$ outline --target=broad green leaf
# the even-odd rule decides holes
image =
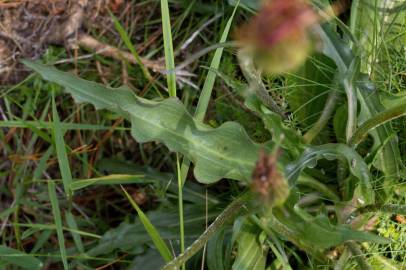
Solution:
[[[138,217],[133,224],[126,221],[122,222],[118,227],[108,230],[102,237],[96,246],[86,252],[90,256],[98,256],[108,254],[115,251],[122,251],[127,253],[136,254],[142,252],[146,245],[151,245],[151,239]],[[159,232],[161,236],[165,241],[169,241],[174,245],[179,239],[179,225],[178,210],[175,205],[170,208],[167,207],[156,210],[148,211],[147,216],[150,221]],[[205,205],[195,205],[185,204],[184,213],[184,217],[186,242],[190,244],[193,241],[198,238],[205,228]],[[209,208],[208,220],[212,220],[218,216],[220,212],[218,206]]]
[[[161,256],[157,251],[153,249],[148,249],[145,253],[137,255],[134,259],[130,266],[125,269],[130,270],[140,270],[138,269],[147,270],[156,270],[161,268],[165,263]]]
[[[229,263],[231,249],[231,245],[230,238],[227,233],[227,229],[222,229],[215,234],[209,241],[207,245],[207,252],[206,256],[207,264],[209,270],[220,270],[229,269],[229,265],[226,263]]]
[[[371,150],[373,151],[379,148],[381,148],[373,165],[385,174],[385,180],[384,185],[387,189],[388,195],[394,184],[400,177],[400,170],[399,166],[400,154],[398,143],[398,138],[394,132],[391,123],[386,123],[370,131],[370,133],[374,140],[374,145]],[[361,87],[359,94],[359,100],[361,105],[360,118],[360,124],[362,124],[369,119],[377,115],[381,112],[385,110],[379,99],[380,99],[376,90],[372,91],[373,92]]]
[[[227,122],[217,128],[212,128],[194,119],[187,111],[180,101],[175,98],[169,98],[161,102],[151,101],[135,96],[130,90],[125,88],[111,89],[99,84],[81,79],[69,74],[41,64],[25,61],[26,65],[40,73],[46,79],[65,86],[67,92],[72,94],[77,101],[91,103],[99,109],[109,109],[117,112],[130,119],[132,124],[132,134],[138,142],[158,141],[163,143],[172,151],[180,152],[195,164],[194,174],[198,181],[205,183],[212,183],[224,178],[247,181],[251,179],[251,173],[257,158],[260,146],[252,141],[240,124],[233,122]]]
[[[43,263],[32,255],[28,254],[25,253],[15,249],[2,245],[0,245],[0,268],[4,263],[4,266],[9,265],[7,264],[12,265],[20,267],[23,269],[32,270],[39,270],[43,268]]]
[[[352,230],[350,226],[341,224],[337,225],[331,224],[327,216],[321,215],[316,216],[309,219],[304,219],[294,212],[289,210],[289,214],[281,210],[275,210],[272,217],[270,219],[270,226],[283,235],[285,235],[284,231],[281,230],[280,226],[272,226],[272,219],[275,219],[283,223],[283,230],[291,232],[290,233],[287,238],[300,245],[298,246],[311,246],[316,249],[325,249],[342,244],[346,241],[353,240],[363,242],[374,242],[382,244],[386,244],[390,243],[390,240],[376,235],[374,234],[365,232]]]
[[[359,184],[362,197],[363,197],[364,203],[369,204],[374,202],[374,196],[369,169],[360,155],[351,148],[343,144],[327,144],[319,146],[310,146],[303,152],[301,157],[296,161],[286,166],[286,175],[290,185],[294,185],[301,171],[307,167],[313,168],[317,165],[317,161],[322,158],[330,160],[337,159],[341,157],[345,159],[352,174],[360,180]]]
[[[242,226],[240,231],[236,240],[238,244],[237,250],[238,250],[237,256],[235,261],[232,267],[233,270],[247,270],[254,269],[258,270],[265,269],[266,265],[266,261],[267,249],[259,237],[261,230],[260,228],[246,220]]]

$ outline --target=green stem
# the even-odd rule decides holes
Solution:
[[[241,49],[238,52],[238,58],[241,69],[244,75],[250,86],[254,88],[255,93],[264,105],[274,112],[282,116],[282,118],[286,118],[285,114],[269,94],[262,80],[260,72],[257,71],[255,67],[251,56],[245,51]]]
[[[339,259],[336,263],[334,267],[334,270],[344,270],[351,255],[351,254],[348,248],[346,246],[342,254]]]
[[[309,144],[313,141],[313,140],[323,129],[328,122],[335,108],[336,103],[339,95],[338,96],[338,91],[334,90],[329,94],[329,95],[324,108],[320,117],[310,130],[309,129],[303,137],[305,142]]]
[[[346,246],[350,251],[353,254],[354,258],[356,261],[361,270],[372,270],[371,266],[368,264],[364,257],[364,255],[357,244],[355,242],[351,241],[350,241],[345,243]]]
[[[345,200],[349,200],[351,195],[350,194],[350,182],[348,178],[346,178],[346,177],[348,170],[348,165],[347,161],[344,158],[340,157],[337,160],[337,183],[338,183],[342,199]]]
[[[184,224],[183,202],[183,194],[182,189],[183,185],[182,180],[182,176],[179,159],[179,155],[177,153],[176,155],[177,172],[178,184],[178,200],[179,212],[180,232],[180,247],[181,253],[183,253],[185,249]],[[185,268],[185,264],[182,264],[182,269],[184,270]]]
[[[320,192],[331,200],[335,202],[341,201],[338,195],[326,185],[307,175],[303,173],[301,174],[300,174],[298,179],[297,181],[297,185],[302,185],[310,187]]]
[[[406,115],[406,103],[402,103],[387,110],[371,118],[363,123],[356,131],[349,140],[348,144],[351,146],[355,146],[361,142],[365,138],[369,131],[387,122],[400,117]]]
[[[225,225],[227,221],[233,220],[243,206],[245,202],[247,202],[250,197],[250,193],[246,193],[241,196],[233,201],[214,221],[197,240],[182,253],[163,267],[162,270],[173,270],[184,264],[188,260],[194,255],[201,249],[202,249],[212,236],[217,232]]]
[[[369,205],[359,208],[356,210],[354,212],[351,216],[355,216],[361,214],[371,212],[377,212],[388,213],[393,214],[406,215],[406,205],[390,204],[372,204],[374,205]]]

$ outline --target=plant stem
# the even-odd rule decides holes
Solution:
[[[367,263],[364,257],[364,255],[357,244],[356,243],[352,241],[349,241],[345,243],[345,244],[352,254],[353,254],[354,258],[359,266],[361,270],[372,270],[371,266]]]
[[[317,135],[318,135],[328,122],[334,110],[338,96],[338,91],[334,89],[329,95],[324,108],[320,117],[310,130],[306,132],[307,133],[303,136],[305,143],[306,143],[310,144]]]
[[[178,152],[176,155],[177,172],[178,184],[178,199],[179,213],[180,233],[180,247],[181,253],[183,253],[185,249],[184,232],[184,223],[183,204],[183,197],[182,186],[183,188],[181,170],[180,165]],[[183,262],[182,267],[182,269],[185,269],[185,265]]]
[[[406,104],[405,102],[393,107],[369,119],[362,124],[351,137],[348,143],[351,146],[355,146],[361,142],[366,136],[369,131],[387,122],[400,117],[406,115]]]
[[[345,247],[345,248],[342,254],[336,263],[334,267],[334,270],[344,270],[349,258],[350,258],[351,254],[348,248],[349,247]]]
[[[326,185],[307,175],[303,173],[301,174],[300,174],[297,181],[297,185],[304,185],[312,188],[320,192],[331,200],[334,201],[340,201],[340,199],[338,195],[331,189]]]
[[[240,210],[244,204],[250,197],[250,193],[245,193],[233,201],[214,221],[197,240],[182,253],[163,267],[162,270],[173,270],[183,264],[200,250],[209,240],[209,239],[225,225],[227,221],[233,220]]]
[[[269,94],[261,78],[260,72],[256,70],[251,56],[247,52],[242,49],[238,50],[238,58],[241,69],[244,75],[250,86],[254,88],[255,93],[264,105],[274,112],[281,115],[285,120],[286,116],[281,109]]]
[[[393,214],[406,215],[406,205],[390,204],[372,204],[374,205],[369,205],[356,209],[352,215],[353,216],[354,216],[365,213],[372,212],[380,212]]]

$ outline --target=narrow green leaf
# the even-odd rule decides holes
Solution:
[[[20,227],[33,228],[40,230],[57,230],[57,226],[53,224],[46,224],[32,223],[28,224],[18,223],[14,223],[16,224],[20,226]],[[72,233],[76,233],[83,236],[98,239],[100,238],[100,236],[92,233],[87,232],[74,229],[65,227],[62,227],[63,231],[71,232]]]
[[[176,82],[175,65],[173,49],[172,40],[172,36],[170,18],[169,9],[167,0],[161,0],[161,10],[162,22],[163,34],[164,44],[165,58],[166,68],[168,73],[167,78],[167,82],[169,94],[170,97],[176,97]]]
[[[83,244],[80,234],[76,233],[77,230],[78,232],[78,227],[75,218],[71,212],[66,211],[65,214],[65,219],[69,227],[70,228],[74,230],[75,231],[71,231],[72,236],[75,244],[78,251],[83,254],[85,250]]]
[[[37,253],[44,245],[46,243],[47,243],[53,232],[52,230],[43,230],[36,239],[36,241],[34,247],[32,248],[30,253],[33,254]]]
[[[39,179],[42,175],[42,173],[46,171],[47,167],[47,163],[51,156],[54,152],[54,147],[51,145],[42,155],[42,156],[37,165],[33,173],[33,179]]]
[[[30,128],[34,127],[38,129],[54,129],[54,123],[46,121],[34,121],[14,120],[9,121],[0,121],[0,128],[6,127],[11,128],[15,127],[16,128]],[[59,127],[60,127],[64,130],[91,130],[95,131],[102,130],[107,130],[111,129],[111,126],[96,125],[90,124],[71,123],[67,123],[61,122],[63,123],[59,123]],[[129,130],[128,128],[118,127],[117,126],[116,130]]]
[[[97,185],[109,185],[130,184],[142,184],[153,183],[154,181],[153,179],[147,178],[143,175],[132,175],[118,174],[114,174],[112,175],[111,175],[100,177],[73,181],[70,187],[73,191],[85,188],[90,186]]]
[[[53,124],[54,122],[53,131],[53,139],[57,155],[59,167],[61,174],[65,193],[68,198],[71,197],[70,185],[72,181],[72,177],[68,159],[67,157],[66,148],[64,140],[64,130],[60,126],[60,122],[58,114],[56,107],[54,93],[52,93],[52,104]]]
[[[141,68],[144,75],[150,81],[152,77],[148,70],[144,65],[140,57],[131,41],[129,36],[116,17],[110,11],[110,15],[114,23],[116,29],[119,33],[121,38],[134,57],[137,63]]]
[[[148,218],[143,212],[132,198],[123,187],[121,187],[127,198],[133,207],[137,212],[140,219],[140,220],[144,226],[145,229],[148,233],[159,252],[166,262],[167,262],[171,261],[173,257],[170,251],[170,250],[164,241],[161,237],[158,231],[149,220]]]
[[[2,245],[0,245],[0,266],[4,263],[5,265],[10,264],[12,265],[21,267],[22,269],[33,270],[39,270],[43,268],[43,263],[32,255],[28,254],[25,253],[15,249]]]
[[[197,120],[203,121],[206,113],[207,108],[215,81],[216,77],[216,73],[211,70],[217,70],[219,67],[222,55],[224,48],[217,48],[214,55],[210,65],[210,68],[206,77],[201,93],[199,97],[198,104],[196,108],[195,116]],[[221,36],[219,43],[222,43],[226,42],[231,26],[234,16],[239,5],[239,0],[238,0],[231,16],[228,20],[226,25]]]
[[[48,181],[48,191],[50,199],[52,210],[53,215],[57,233],[58,243],[60,249],[60,253],[63,264],[64,270],[68,270],[67,253],[66,251],[63,230],[61,214],[57,197],[55,183],[51,182],[53,181]]]

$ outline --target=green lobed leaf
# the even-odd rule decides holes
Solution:
[[[212,128],[194,119],[187,111],[181,102],[176,98],[169,98],[160,102],[147,100],[136,96],[128,89],[123,87],[114,89],[76,77],[70,74],[42,64],[24,61],[26,65],[39,73],[46,79],[66,87],[66,91],[71,94],[79,102],[87,102],[92,104],[98,109],[107,109],[117,112],[130,119],[132,124],[131,133],[138,142],[158,141],[163,143],[172,151],[180,152],[195,164],[194,174],[198,181],[204,183],[212,183],[224,178],[248,181],[251,177],[251,173],[254,167],[261,146],[253,142],[240,124],[233,122],[227,122],[217,128]]]

